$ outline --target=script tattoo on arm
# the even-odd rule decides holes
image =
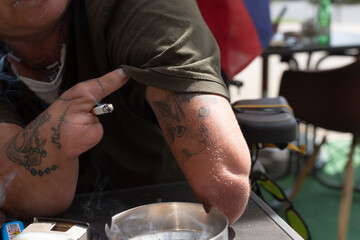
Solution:
[[[42,125],[50,120],[50,116],[47,110],[37,118],[26,127],[21,134],[17,134],[10,143],[6,151],[8,158],[13,162],[20,165],[24,166],[34,176],[42,176],[56,170],[58,166],[54,165],[46,168],[42,170],[40,169],[35,169],[42,163],[42,159],[46,157],[47,153],[45,149],[45,146],[47,139],[39,139],[39,129]]]
[[[60,130],[62,125],[65,121],[65,116],[69,109],[69,107],[67,107],[63,114],[60,117],[57,121],[58,123],[56,127],[52,127],[51,130],[53,133],[51,137],[51,142],[55,144],[58,149],[60,150],[62,146],[60,142],[59,141],[61,136],[60,135]]]
[[[181,151],[182,157],[180,160],[183,165],[193,156],[199,154],[214,142],[209,141],[208,132],[208,128],[200,122],[210,116],[211,112],[208,103],[214,104],[213,97],[201,97],[201,101],[205,103],[197,110],[197,116],[187,116],[184,111],[184,107],[186,104],[190,104],[193,98],[201,95],[195,94],[189,94],[181,95],[171,94],[163,101],[154,101],[153,103],[156,111],[163,117],[166,125],[166,131],[170,139],[170,144],[174,144],[177,138],[183,138],[191,143],[195,142],[197,144],[184,144]],[[195,124],[187,119],[199,120],[200,124]]]

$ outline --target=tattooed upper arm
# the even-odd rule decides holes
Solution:
[[[211,117],[211,109],[208,105],[213,105],[217,102],[215,97],[211,95],[191,94],[180,94],[170,93],[161,100],[155,100],[152,102],[153,108],[158,117],[160,124],[162,127],[170,145],[178,144],[176,148],[180,147],[179,152],[181,164],[185,164],[188,160],[204,151],[206,148],[216,143],[216,140],[209,138],[209,131],[206,120],[207,118]]]

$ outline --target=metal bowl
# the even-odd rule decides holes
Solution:
[[[165,240],[169,239],[176,240],[180,239],[199,240],[207,239],[216,240],[228,240],[228,221],[225,215],[220,211],[214,208],[207,214],[204,210],[202,204],[179,202],[168,202],[166,203],[158,203],[140,206],[120,213],[112,217],[111,229],[106,225],[105,229],[107,236],[110,240],[128,239],[141,240],[158,239]]]

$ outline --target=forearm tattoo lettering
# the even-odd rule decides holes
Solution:
[[[193,156],[201,153],[209,146],[214,143],[209,140],[208,134],[208,130],[205,125],[202,124],[195,126],[188,121],[193,116],[186,116],[184,110],[184,106],[190,102],[197,94],[192,94],[180,95],[171,94],[163,101],[157,101],[153,102],[156,111],[162,116],[165,121],[166,127],[166,133],[170,140],[170,144],[174,144],[178,138],[188,138],[191,142],[196,144],[183,145],[183,149],[181,150],[182,158],[180,160],[183,165]],[[198,109],[197,118],[201,121],[210,116],[211,112],[207,104],[209,103],[214,104],[214,98],[210,97],[203,98],[204,104]]]
[[[60,130],[62,125],[65,121],[65,116],[68,111],[69,107],[67,107],[63,114],[60,117],[57,122],[58,122],[57,126],[56,127],[52,127],[51,130],[53,133],[51,137],[51,142],[55,144],[59,150],[60,150],[62,146],[60,142],[59,143],[60,137]]]

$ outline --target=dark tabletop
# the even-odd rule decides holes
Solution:
[[[85,222],[90,224],[91,234],[91,240],[102,239],[107,239],[104,232],[105,224],[111,225],[111,217],[125,210],[141,205],[160,202],[196,202],[194,195],[187,183],[186,182],[176,183],[127,189],[108,192],[85,194],[76,196],[72,205],[64,214],[58,217],[65,219]],[[249,240],[254,239],[278,240],[285,239],[302,239],[299,235],[261,200],[256,195],[252,193],[245,212],[239,221],[229,227],[229,239],[245,239]]]

